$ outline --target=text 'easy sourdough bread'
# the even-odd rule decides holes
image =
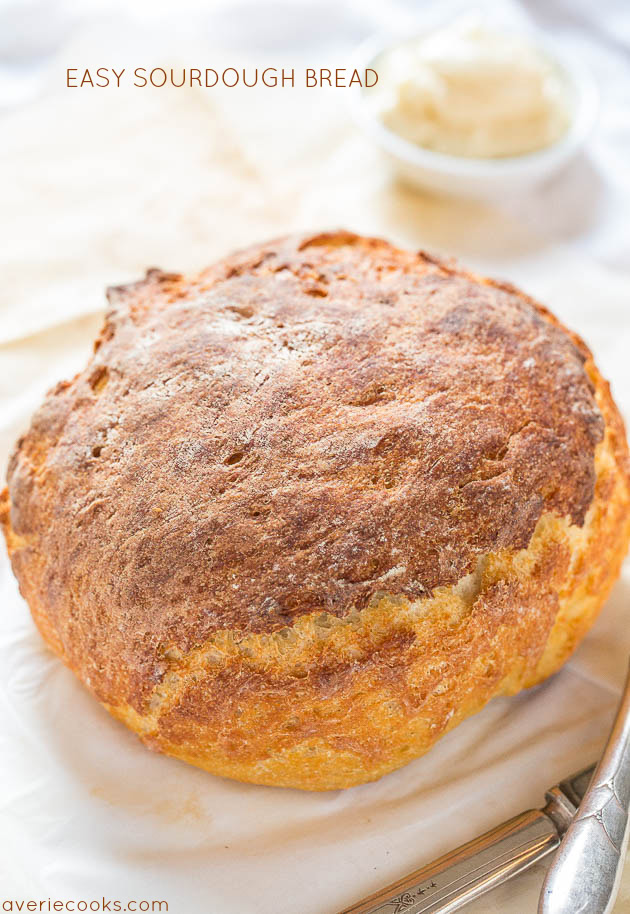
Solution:
[[[221,775],[259,783],[318,789],[345,787],[379,777],[423,753],[445,732],[494,697],[531,686],[558,669],[588,630],[618,573],[630,534],[628,456],[622,420],[586,346],[542,307],[515,289],[371,238],[338,232],[282,239],[237,254],[191,277],[152,271],[137,284],[110,290],[111,309],[86,370],[52,390],[12,455],[0,512],[15,573],[44,639],[110,711],[136,731],[148,745]]]

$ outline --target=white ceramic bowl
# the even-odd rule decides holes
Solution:
[[[572,119],[566,133],[551,145],[534,153],[500,158],[477,158],[448,155],[420,147],[398,135],[383,124],[367,97],[367,90],[356,87],[351,96],[352,114],[358,125],[387,155],[400,177],[417,186],[443,194],[490,200],[524,192],[555,175],[568,165],[583,147],[594,127],[599,107],[599,96],[593,77],[579,62],[559,53],[534,33],[526,32],[528,39],[557,65],[566,80],[573,97]],[[378,70],[377,61],[382,54],[415,39],[406,37],[403,41],[370,39],[357,50],[355,67],[361,72],[366,66]],[[418,32],[417,38],[427,32]]]

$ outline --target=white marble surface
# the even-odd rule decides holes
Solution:
[[[507,199],[499,209],[432,198],[395,185],[376,152],[349,123],[342,91],[74,91],[63,88],[65,66],[188,64],[345,65],[351,45],[376,28],[409,29],[424,13],[419,4],[338,2],[159,3],[150,5],[9,3],[0,0],[0,457],[1,463],[46,388],[82,367],[100,320],[103,286],[138,277],[150,264],[178,270],[200,266],[234,247],[288,230],[340,225],[456,256],[474,267],[508,278],[540,298],[590,342],[626,416],[630,415],[630,9],[625,3],[536,2],[529,8],[554,38],[582,56],[600,81],[604,102],[599,126],[586,154],[563,178],[526,199]],[[327,914],[528,806],[541,804],[545,787],[596,758],[609,726],[630,651],[628,568],[599,621],[569,665],[549,683],[514,699],[497,701],[444,739],[428,756],[371,786],[318,795],[235,784],[150,753],[103,711],[44,647],[20,598],[3,553],[0,563],[0,898],[165,899],[176,914]],[[469,907],[470,914],[534,914],[542,874],[541,867]],[[630,876],[623,885],[616,911],[630,911]]]

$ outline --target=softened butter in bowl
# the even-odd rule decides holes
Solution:
[[[450,155],[489,158],[527,154],[551,145],[567,132],[572,104],[570,91],[564,76],[556,64],[524,36],[496,31],[480,20],[467,17],[384,53],[379,61],[379,82],[371,95],[376,111],[386,126],[405,139],[422,147]]]
[[[378,70],[378,84],[373,88],[354,93],[354,112],[360,124],[392,160],[401,176],[416,184],[449,194],[479,197],[496,197],[511,191],[522,192],[554,174],[575,156],[592,130],[597,109],[597,91],[588,73],[577,63],[559,54],[534,32],[502,30],[486,17],[468,15],[392,45],[369,42],[363,46],[360,62]]]

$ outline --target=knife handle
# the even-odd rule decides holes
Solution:
[[[551,817],[541,810],[532,809],[517,816],[429,864],[344,910],[339,914],[449,914],[487,891],[526,869],[558,846],[560,842],[559,830]]]
[[[630,676],[629,672],[620,706],[606,747],[572,823],[567,830],[557,854],[548,872],[539,901],[539,914],[575,914],[582,911],[591,914],[608,914],[612,909],[618,888],[628,840],[630,797]]]

